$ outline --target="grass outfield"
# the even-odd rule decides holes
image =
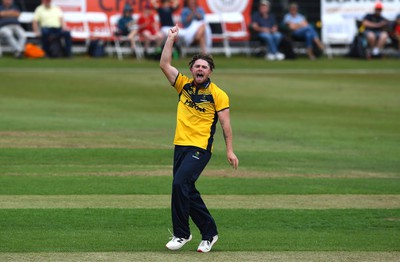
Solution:
[[[301,59],[276,63],[240,56],[229,59],[216,56],[217,67],[212,79],[230,95],[235,150],[240,160],[240,168],[236,171],[230,169],[225,159],[224,142],[218,126],[212,160],[197,184],[216,219],[221,238],[207,259],[217,261],[400,261],[400,84],[400,60],[362,61],[337,58],[312,61]],[[164,246],[171,228],[169,202],[173,148],[171,144],[174,132],[177,95],[169,85],[154,61],[76,58],[69,60],[20,60],[4,57],[0,62],[0,260],[5,261],[111,261],[151,260],[156,261],[200,261],[203,257],[194,252],[200,239],[199,232],[192,226],[194,239],[179,252],[166,252]],[[186,60],[173,61],[183,73],[188,73]]]
[[[400,216],[400,210],[383,209],[353,210],[286,210],[262,209],[258,210],[236,209],[228,209],[218,210],[210,209],[219,225],[220,239],[215,247],[215,251],[339,251],[390,251],[397,250],[400,240],[399,221],[391,220]],[[2,234],[0,238],[2,244],[0,248],[1,252],[113,252],[136,251],[165,251],[164,242],[168,239],[167,235],[170,224],[170,209],[142,209],[42,209],[0,210]],[[201,239],[199,233],[192,227],[194,240],[189,243],[182,250],[188,251],[195,250]]]

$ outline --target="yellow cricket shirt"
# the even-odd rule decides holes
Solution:
[[[62,18],[62,11],[59,7],[52,5],[48,8],[47,8],[42,4],[35,9],[34,15],[34,19],[39,23],[41,27],[58,28],[62,27],[60,18]]]
[[[194,85],[193,80],[179,73],[173,85],[180,96],[177,109],[177,121],[174,142],[175,145],[186,146],[195,146],[212,152],[213,137],[216,129],[216,124],[218,120],[217,112],[229,108],[229,99],[226,93],[213,83],[211,82],[206,88],[199,88]]]

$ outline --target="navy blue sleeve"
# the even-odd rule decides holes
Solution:
[[[363,20],[366,20],[371,21],[371,14],[368,14],[364,16]]]
[[[271,20],[272,26],[273,26],[277,25],[276,19],[274,15],[271,15]]]

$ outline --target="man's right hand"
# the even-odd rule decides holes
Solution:
[[[178,36],[179,32],[179,28],[178,25],[175,25],[175,26],[171,28],[168,32],[168,37],[174,39]]]

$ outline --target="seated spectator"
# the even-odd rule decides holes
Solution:
[[[275,15],[269,14],[270,8],[270,2],[266,0],[261,0],[259,4],[259,8],[258,12],[254,13],[252,17],[252,21],[251,26],[254,31],[257,32],[258,37],[264,41],[267,46],[268,51],[265,58],[270,61],[275,60],[282,60],[286,57],[278,51],[279,44],[282,38],[282,34],[278,31],[278,27],[276,22]]]
[[[120,35],[127,36],[130,42],[132,53],[134,53],[135,45],[135,36],[136,36],[138,32],[138,28],[132,16],[133,10],[133,9],[130,4],[126,4],[123,9],[123,13],[117,24],[118,30],[117,34]]]
[[[295,2],[289,5],[289,13],[286,14],[283,21],[285,25],[287,25],[291,31],[292,35],[296,38],[300,39],[304,39],[306,42],[307,54],[310,60],[315,60],[315,55],[313,51],[313,44],[315,44],[321,51],[325,48],[320,40],[318,35],[314,28],[308,23],[306,19],[302,14],[298,13],[298,6]]]
[[[400,14],[399,14],[396,19],[394,29],[394,35],[397,41],[398,47],[398,53],[397,55],[400,59]]]
[[[198,43],[200,47],[202,53],[207,53],[208,49],[210,49],[212,45],[211,33],[211,29],[207,25],[204,19],[205,15],[205,11],[198,5],[197,0],[186,0],[185,6],[182,11],[181,18],[184,29],[180,31],[186,45],[189,46],[194,43]]]
[[[179,7],[179,0],[161,0],[161,4],[159,4],[158,0],[152,0],[152,7],[156,9],[158,14],[161,27],[161,30],[165,37],[167,37],[169,29],[176,25],[175,24],[173,18],[173,14]]]
[[[161,53],[161,48],[164,37],[162,33],[160,32],[158,24],[155,19],[151,8],[150,5],[146,4],[143,11],[138,20],[138,23],[139,33],[144,39],[144,46],[146,55],[149,55],[149,48],[151,43],[154,42],[156,43],[156,52]]]
[[[26,41],[25,33],[24,29],[20,25],[18,19],[20,12],[18,8],[14,5],[13,0],[3,0],[0,6],[0,37],[4,38],[11,47],[13,51],[16,58],[22,58]]]
[[[42,4],[37,7],[34,12],[33,29],[37,36],[41,38],[42,47],[48,57],[51,57],[52,55],[50,51],[50,44],[53,39],[64,39],[63,52],[64,56],[70,57],[72,53],[71,52],[72,44],[71,35],[69,31],[63,29],[64,26],[62,14],[62,10],[58,7],[51,4],[51,0],[42,0]]]
[[[368,51],[372,56],[377,57],[381,55],[381,51],[384,47],[388,38],[388,34],[385,30],[389,24],[389,21],[384,18],[381,14],[382,12],[383,6],[381,2],[377,2],[374,7],[374,13],[367,14],[363,19],[362,24],[365,28],[364,34],[367,40],[368,46],[372,51]]]

